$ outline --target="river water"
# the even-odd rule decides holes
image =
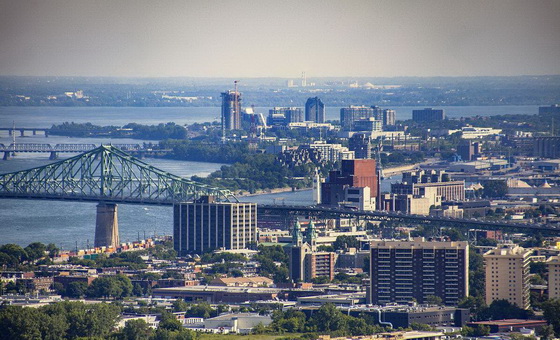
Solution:
[[[2,199],[0,203],[0,244],[13,243],[25,246],[32,242],[54,243],[63,249],[84,248],[88,245],[93,245],[96,207],[94,203],[29,200],[14,200]],[[220,108],[124,108],[102,107],[87,108],[45,107],[0,107],[0,127],[11,127],[13,123],[21,127],[46,127],[68,121],[80,123],[90,122],[97,125],[124,125],[131,122],[143,124],[156,124],[170,122],[181,124],[218,120]],[[172,209],[168,207],[131,205],[120,204],[119,209],[119,226],[121,241],[131,241],[151,235],[172,235]],[[145,159],[145,161],[161,169],[187,178],[193,175],[204,176],[220,168],[222,164],[154,159]],[[470,106],[468,107],[444,107],[449,117],[480,115],[513,114],[537,114],[538,106],[502,106],[482,107]],[[297,204],[303,205],[312,204],[312,192],[306,191],[290,192],[244,197],[243,201],[260,203]],[[48,154],[34,153],[20,153],[13,159],[6,161],[0,160],[0,174],[41,166],[49,163]],[[72,138],[53,136],[46,138],[42,135],[19,137],[18,133],[17,143],[47,143],[51,144],[66,143],[142,143],[142,140],[122,139]],[[413,107],[396,107],[398,119],[410,118]],[[339,108],[327,108],[327,119],[338,119]],[[9,144],[11,139],[6,131],[0,131],[0,143]],[[390,180],[382,182],[382,190],[388,190]],[[269,108],[257,108],[257,112],[267,113]],[[60,159],[74,154],[61,154]]]

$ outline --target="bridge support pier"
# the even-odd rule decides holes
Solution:
[[[97,207],[96,225],[94,247],[100,247],[105,246],[115,248],[120,244],[119,238],[118,223],[117,204],[107,203],[100,202]]]
[[[7,151],[9,152],[4,152],[3,159],[4,160],[8,160],[13,156],[11,151]]]
[[[58,159],[58,153],[55,151],[51,151],[53,152],[50,152],[49,160],[50,158],[50,160],[54,160]]]

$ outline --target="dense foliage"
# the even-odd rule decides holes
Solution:
[[[114,305],[102,303],[98,304],[86,304],[79,302],[62,302],[37,308],[20,307],[8,306],[0,311],[0,339],[76,339],[81,337],[96,338],[105,338],[110,335],[120,314],[120,308]]]
[[[48,132],[53,135],[57,135],[75,137],[106,137],[108,136],[116,138],[132,138],[154,140],[160,140],[172,138],[175,139],[184,139],[187,135],[187,131],[184,127],[171,122],[165,124],[161,123],[157,125],[143,125],[134,123],[130,123],[122,127],[114,126],[100,126],[89,123],[82,123],[67,122],[57,125],[52,125]]]
[[[275,283],[283,283],[288,282],[289,273],[288,266],[289,257],[280,245],[272,246],[261,246],[258,247],[259,253],[253,258],[260,263],[260,273],[274,280]]]
[[[27,269],[36,264],[48,264],[52,258],[58,255],[59,249],[53,244],[44,245],[43,243],[37,242],[33,242],[23,249],[21,246],[14,244],[5,244],[0,247],[0,267],[4,267],[8,269],[20,270]]]
[[[275,310],[272,317],[273,321],[270,325],[265,327],[261,325],[254,329],[254,333],[307,333],[314,332],[336,336],[364,335],[378,333],[384,331],[384,328],[375,325],[374,321],[370,316],[362,315],[359,317],[354,317],[344,314],[333,304],[328,303],[321,306],[311,317],[307,317],[303,312],[294,309],[290,309],[286,311]]]

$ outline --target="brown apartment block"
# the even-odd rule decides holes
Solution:
[[[428,297],[435,296],[440,297],[445,305],[457,305],[462,298],[468,295],[468,276],[469,270],[468,259],[469,247],[467,242],[436,242],[426,241],[421,236],[412,240],[401,240],[375,241],[371,243],[370,270],[371,276],[370,294],[369,299],[372,304],[380,305],[388,303],[406,303],[414,300],[421,304],[427,303]]]

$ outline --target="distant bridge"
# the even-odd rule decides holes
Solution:
[[[300,215],[327,218],[362,218],[367,220],[384,221],[394,221],[408,223],[437,225],[447,227],[455,227],[482,230],[506,230],[522,232],[535,232],[537,231],[551,235],[560,235],[560,227],[543,224],[532,224],[512,223],[501,221],[495,222],[472,219],[461,219],[431,216],[415,215],[403,214],[398,212],[378,211],[364,211],[345,208],[322,206],[266,205],[258,205],[258,214],[279,215],[283,216],[290,215],[295,216]]]
[[[19,131],[21,137],[25,136],[25,132],[27,131],[31,131],[34,136],[38,133],[36,132],[43,132],[46,137],[48,137],[49,128],[27,128],[23,127],[13,128],[4,128],[0,127],[0,131],[8,131],[10,136],[12,136],[15,131]]]
[[[210,195],[222,201],[238,201],[230,191],[210,186],[174,175],[154,167],[126,153],[112,145],[102,145],[79,155],[39,167],[0,175],[0,198],[19,199],[38,199],[100,202],[97,211],[95,246],[114,246],[119,244],[116,204],[121,203],[171,205],[178,202],[191,201],[200,197]],[[68,147],[63,150],[75,150],[79,147]]]
[[[42,153],[40,152],[50,153],[50,159],[54,160],[58,158],[58,153],[83,153],[94,149],[98,147],[98,145],[92,144],[82,144],[78,143],[70,144],[59,144],[53,145],[45,143],[13,143],[7,146],[0,143],[0,153],[4,153],[3,157],[4,161],[8,159],[16,153]],[[167,153],[171,151],[167,149],[159,149],[145,148],[139,144],[111,144],[115,147],[121,150],[138,155],[146,154]]]

